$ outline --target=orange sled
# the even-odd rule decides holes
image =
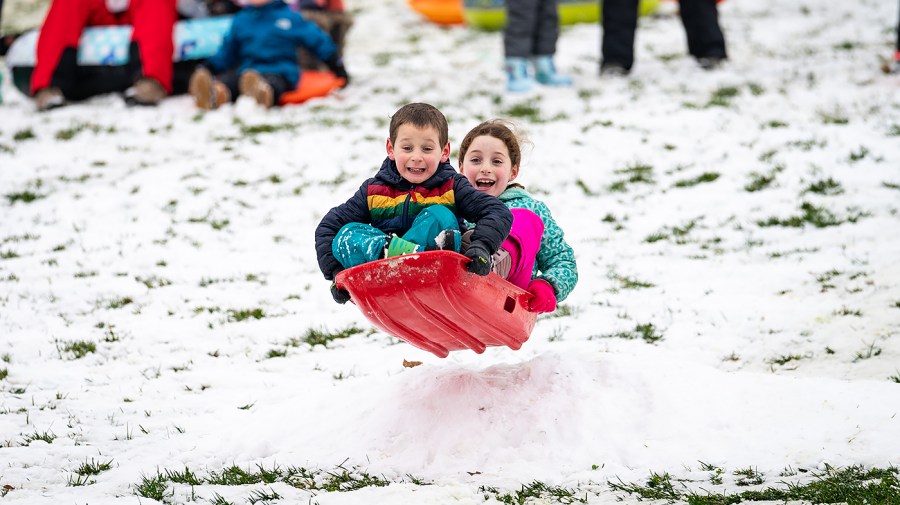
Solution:
[[[283,93],[280,99],[280,104],[282,105],[303,103],[311,98],[322,97],[327,95],[345,84],[345,80],[337,77],[333,73],[324,71],[312,70],[304,70],[301,75],[301,78],[296,89]]]
[[[450,351],[469,349],[482,354],[488,346],[507,346],[516,351],[527,341],[536,321],[537,314],[527,310],[528,302],[532,295],[492,273],[484,277],[469,272],[464,268],[469,258],[451,251],[430,251],[366,263],[340,272],[335,279],[337,287],[349,291],[351,299],[372,323],[385,332],[442,358],[447,357]]]

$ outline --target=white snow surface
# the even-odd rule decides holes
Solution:
[[[585,491],[590,503],[636,502],[636,497],[610,490],[607,481],[642,482],[653,472],[703,480],[702,462],[725,470],[727,492],[738,492],[732,472],[752,467],[775,486],[786,469],[900,465],[900,77],[881,74],[878,61],[893,54],[897,2],[726,1],[719,10],[730,57],[725,67],[706,73],[686,54],[683,28],[670,7],[640,22],[634,71],[627,79],[598,77],[600,29],[595,23],[563,27],[556,65],[574,76],[575,87],[505,95],[501,35],[427,23],[401,0],[347,1],[356,21],[345,49],[351,86],[328,98],[266,111],[245,99],[212,113],[198,113],[187,96],[172,97],[156,108],[127,108],[119,96],[102,96],[43,114],[13,87],[4,65],[0,125],[0,374],[0,492],[10,505],[156,503],[135,493],[142,478],[187,467],[201,475],[231,467],[346,469],[383,477],[393,484],[347,492],[311,492],[283,484],[228,486],[170,484],[168,503],[252,502],[254,491],[273,490],[283,498],[269,502],[335,504],[498,503],[481,485],[511,492],[533,481]],[[540,317],[530,339],[520,350],[457,351],[442,360],[375,329],[353,305],[335,305],[316,263],[313,231],[326,211],[346,199],[381,165],[390,114],[411,100],[436,104],[450,120],[452,155],[465,133],[484,118],[514,116],[532,141],[519,181],[549,205],[576,253],[581,281],[556,314]],[[830,212],[836,226],[761,226],[767,220],[803,216],[803,203]],[[70,485],[77,468],[89,461],[111,461],[113,466],[83,486]],[[303,342],[310,329],[332,334],[356,326],[365,331],[315,347]],[[624,183],[639,166],[651,167],[651,180]],[[79,358],[66,347],[91,342],[97,349]],[[746,187],[764,175],[771,184],[754,192]],[[711,182],[684,183],[707,173],[719,174]],[[640,338],[638,328],[651,328],[658,340]],[[262,316],[237,320],[242,310]]]

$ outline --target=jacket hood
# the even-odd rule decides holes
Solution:
[[[406,180],[400,175],[395,162],[388,157],[386,157],[375,178],[397,188],[404,189],[412,189],[413,187],[420,186],[426,188],[434,188],[439,186],[451,178],[458,172],[450,165],[449,161],[439,163],[436,172],[428,179],[420,184],[414,184]]]
[[[506,202],[518,199],[532,199],[533,197],[522,187],[517,185],[509,187],[501,193],[498,197],[501,201]]]

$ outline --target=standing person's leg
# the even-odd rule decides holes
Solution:
[[[177,19],[176,0],[130,0],[129,13],[133,24],[132,43],[137,46],[137,50],[140,56],[140,67],[136,69],[135,82],[142,78],[151,79],[161,86],[165,94],[170,94],[172,90],[173,60],[174,46],[173,36],[174,26]],[[138,102],[157,102],[160,100],[141,100],[139,96]]]
[[[601,67],[601,73],[620,74],[628,73],[632,68],[634,60],[634,46],[638,15],[638,0],[603,0],[601,20],[602,24]]]
[[[712,68],[727,57],[724,37],[719,24],[716,0],[680,0],[680,14],[686,33],[689,54],[698,59],[706,59],[700,63],[708,62]]]
[[[537,29],[537,9],[539,0],[506,0],[506,22],[503,33],[503,38],[505,61],[505,67],[508,81],[507,90],[513,92],[523,92],[529,90],[533,84],[533,80],[528,71],[528,58],[533,55],[535,33]]]
[[[37,43],[35,67],[31,77],[31,91],[32,95],[48,87],[69,88],[75,76],[54,76],[64,51],[70,48],[71,60],[76,55],[80,37],[85,27],[91,25],[115,24],[115,17],[106,10],[104,0],[53,0],[41,28]]]
[[[540,0],[537,9],[537,21],[533,38],[533,46],[531,52],[532,55],[553,55],[556,53],[557,43],[559,36],[559,9],[557,0]]]
[[[542,84],[553,86],[568,86],[572,84],[572,80],[570,76],[558,73],[553,60],[559,35],[559,13],[557,0],[539,0],[538,20],[532,52],[534,60],[536,80]]]

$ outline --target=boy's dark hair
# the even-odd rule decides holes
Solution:
[[[396,142],[399,126],[406,124],[411,124],[418,128],[433,127],[439,134],[439,140],[441,148],[449,143],[449,132],[448,123],[444,115],[436,108],[430,104],[422,103],[410,103],[400,108],[391,118],[389,130],[389,137],[392,143]]]

